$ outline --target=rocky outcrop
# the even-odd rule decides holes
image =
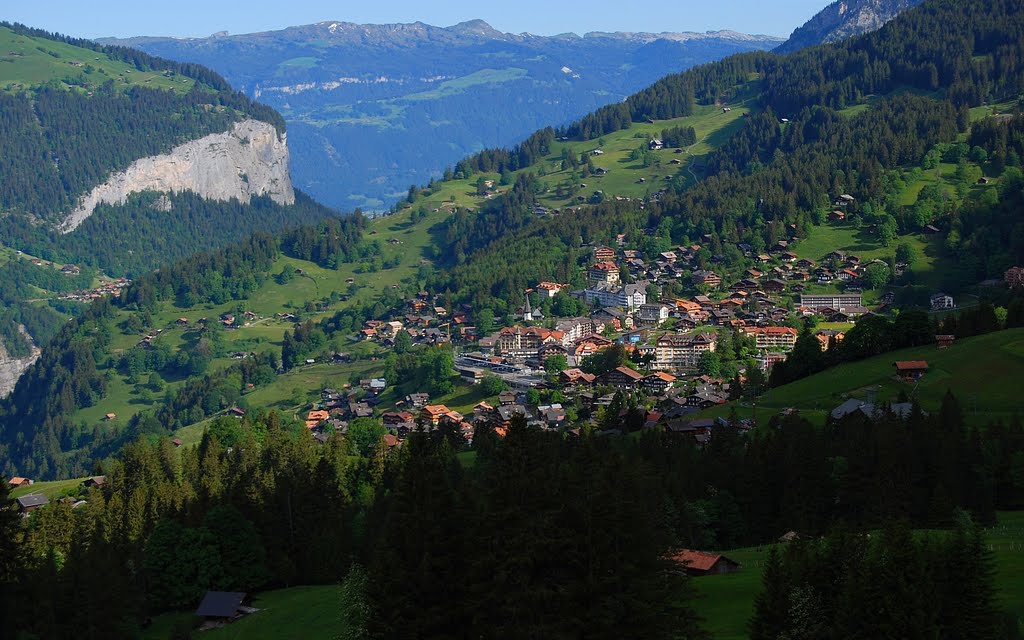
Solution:
[[[775,50],[778,53],[790,53],[807,47],[839,41],[853,36],[875,31],[903,11],[921,4],[922,0],[839,0],[827,6],[802,26],[795,30],[789,39]]]
[[[18,380],[27,369],[38,360],[41,352],[23,326],[18,326],[21,332],[31,344],[31,355],[21,358],[15,358],[10,355],[4,345],[0,342],[0,398],[6,397],[14,388]]]
[[[279,135],[272,124],[248,118],[235,124],[231,131],[207,136],[184,144],[166,154],[139,159],[125,170],[115,174],[81,198],[76,208],[59,227],[63,234],[72,231],[91,215],[99,203],[123,204],[130,194],[145,191],[170,192],[192,191],[205,198],[224,201],[234,198],[247,204],[253,196],[268,196],[281,205],[293,205],[295,198],[289,172],[289,156],[285,136]]]

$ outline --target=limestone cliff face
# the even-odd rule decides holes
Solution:
[[[15,358],[11,357],[4,345],[0,342],[0,398],[6,397],[14,388],[16,383],[20,377],[40,356],[40,350],[26,331],[24,327],[20,325],[19,330],[29,341],[32,346],[31,355],[21,358]]]
[[[789,40],[774,50],[778,53],[791,53],[800,49],[821,44],[836,42],[853,36],[875,31],[902,12],[920,4],[924,0],[835,0],[802,26],[795,30]]]
[[[124,171],[111,175],[109,179],[81,198],[76,208],[59,227],[63,234],[72,231],[93,213],[98,204],[123,204],[130,194],[143,191],[173,192],[192,191],[207,199],[226,200],[234,198],[247,204],[253,196],[270,196],[277,204],[293,205],[295,197],[289,173],[289,154],[284,134],[279,136],[272,124],[249,119],[235,124],[231,131],[207,136],[184,144],[166,154],[144,158],[136,161]]]

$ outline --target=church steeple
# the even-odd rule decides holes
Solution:
[[[523,321],[529,322],[533,320],[533,315],[530,300],[528,292],[525,297],[526,299],[525,305],[523,313]]]

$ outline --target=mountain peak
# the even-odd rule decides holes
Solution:
[[[473,20],[463,21],[447,28],[450,31],[466,35],[472,35],[492,37],[504,35],[503,33],[495,29],[488,23],[481,19],[471,19]]]
[[[919,5],[924,0],[836,0],[822,10],[803,25],[795,30],[789,39],[774,51],[781,53],[790,53],[807,47],[834,42],[873,31],[878,29],[901,12]]]

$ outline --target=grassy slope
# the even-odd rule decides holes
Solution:
[[[901,392],[917,397],[926,411],[937,411],[947,390],[951,390],[957,397],[969,422],[983,425],[995,419],[1004,419],[1021,413],[1019,380],[1024,373],[1024,329],[1012,329],[958,341],[948,349],[939,349],[934,345],[908,348],[861,361],[841,365],[767,392],[758,402],[759,419],[763,420],[786,407],[796,407],[810,420],[823,423],[829,411],[851,397],[867,399],[872,395],[879,401],[894,401]],[[895,380],[893,363],[897,360],[927,360],[931,368],[916,387]],[[708,416],[729,415],[731,403],[708,411]],[[752,415],[749,406],[740,406],[736,409],[741,416]]]
[[[280,638],[300,637],[306,640],[334,640],[342,631],[340,618],[338,613],[339,591],[337,586],[304,586],[261,593],[255,597],[252,606],[261,610],[225,627],[204,632],[201,637],[205,640],[276,640]],[[176,625],[196,621],[196,617],[190,612],[157,615],[150,627],[141,635],[143,639],[162,640],[169,637]]]
[[[82,483],[87,478],[77,478],[73,479],[44,482],[37,482],[32,485],[16,488],[11,491],[11,498],[17,498],[26,495],[40,493],[45,495],[51,499],[58,497],[66,493],[71,492],[77,493]]]
[[[121,61],[113,60],[105,54],[56,41],[19,35],[9,29],[0,27],[0,89],[15,92],[23,90],[30,86],[56,81],[67,87],[75,85],[80,89],[84,83],[91,89],[112,79],[118,89],[123,90],[136,85],[173,90],[184,93],[191,89],[194,80],[183,76],[166,77],[163,72],[139,71],[133,66]],[[91,73],[87,73],[87,65],[92,67]],[[82,63],[81,67],[71,63]]]
[[[225,628],[206,633],[203,637],[253,640],[293,636],[301,628],[302,638],[335,638],[340,631],[340,621],[337,616],[338,594],[335,586],[299,587],[262,593],[256,597],[254,605],[262,611]],[[704,625],[716,640],[739,640],[747,637],[746,628],[754,609],[754,601],[761,588],[761,575],[769,546],[725,551],[726,555],[742,564],[742,570],[733,574],[700,578],[693,581],[699,599],[697,607],[705,621]],[[1019,579],[1024,567],[1024,512],[1001,512],[997,526],[986,531],[996,566],[995,584],[998,605],[1020,617],[1024,615],[1024,582]],[[159,615],[142,637],[155,639],[168,637],[173,626],[180,621],[194,619],[190,612]]]
[[[754,610],[754,600],[761,589],[762,570],[770,547],[764,546],[723,552],[729,557],[741,563],[744,567],[738,573],[694,579],[694,584],[701,599],[698,608],[705,619],[705,628],[712,632],[715,640],[740,640],[748,637],[746,629]],[[998,605],[1020,618],[1024,615],[1024,581],[1020,580],[1024,567],[1024,512],[1003,512],[998,515],[998,525],[986,531],[996,568],[995,583]]]

